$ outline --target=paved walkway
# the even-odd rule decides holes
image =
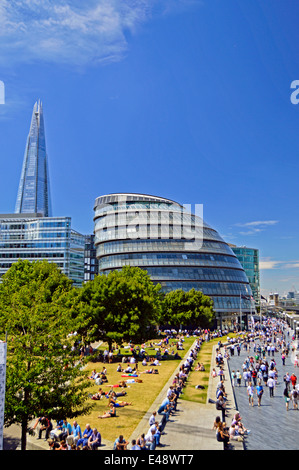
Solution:
[[[213,379],[210,375],[208,391],[207,403],[203,405],[181,399],[178,400],[177,412],[172,416],[165,428],[165,434],[162,436],[161,443],[165,446],[158,449],[166,452],[170,450],[223,450],[223,444],[216,441],[215,430],[212,429],[214,419],[219,413],[216,409],[215,404],[209,403],[209,399],[215,400],[218,378]],[[166,395],[167,390],[179,368],[178,367],[139,424],[131,436],[124,436],[130,441],[136,439],[143,433],[147,433],[149,427],[148,422],[153,410],[157,410]],[[225,379],[224,385],[228,396],[228,415],[227,422],[230,422],[236,409],[233,390],[232,390],[228,366],[226,360],[224,365]],[[20,426],[12,426],[4,431],[4,449],[12,449],[19,450]],[[28,436],[28,450],[48,450],[48,445],[46,441],[42,440],[36,440],[36,437]],[[113,442],[103,440],[103,446],[99,449],[106,451],[112,449]],[[243,443],[236,442],[232,447],[236,450],[243,450]],[[213,351],[211,369],[215,364],[215,347]],[[186,357],[189,351],[188,349],[185,356]]]
[[[179,399],[176,413],[171,417],[165,428],[165,435],[162,436],[161,441],[164,447],[158,449],[163,451],[172,450],[222,450],[222,444],[216,441],[215,433],[212,429],[213,424],[216,414],[215,405],[210,404],[202,405]],[[136,439],[143,433],[147,433],[149,428],[148,420],[154,410],[157,410],[166,396],[167,390],[179,368],[178,367],[150,408],[129,440]],[[210,381],[209,388],[212,397],[216,396],[212,389],[215,383]],[[188,351],[182,361],[187,357]]]
[[[287,412],[283,395],[284,385],[283,377],[287,371],[290,375],[294,372],[299,382],[299,368],[294,368],[294,358],[292,353],[288,356],[284,367],[282,364],[280,352],[276,352],[274,358],[277,366],[278,376],[278,384],[274,392],[274,397],[270,398],[268,389],[264,386],[264,392],[261,404],[261,408],[257,406],[257,399],[255,399],[254,407],[249,406],[248,401],[247,390],[242,379],[242,387],[235,386],[235,390],[236,404],[241,415],[244,424],[251,432],[246,441],[246,449],[251,450],[299,450],[299,410],[294,410],[291,403]],[[252,351],[244,351],[243,348],[239,357],[234,354],[229,361],[229,369],[234,370],[241,369],[242,364],[247,355],[252,355]],[[290,333],[289,338],[291,338],[292,332],[290,329]]]

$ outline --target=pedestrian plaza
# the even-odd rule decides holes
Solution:
[[[278,375],[278,380],[274,392],[274,396],[270,398],[269,388],[263,384],[264,392],[261,402],[261,406],[258,408],[257,398],[255,394],[254,399],[254,406],[249,406],[247,391],[243,378],[240,387],[235,383],[234,391],[236,406],[242,416],[242,420],[251,431],[246,441],[246,450],[295,450],[299,449],[299,410],[294,408],[290,400],[289,411],[287,411],[283,393],[285,386],[283,378],[287,371],[290,375],[294,372],[297,377],[299,376],[299,368],[294,366],[294,362],[296,350],[292,352],[292,346],[283,366],[280,350],[275,351],[274,358]],[[239,369],[242,374],[242,365],[247,356],[254,356],[253,348],[245,350],[242,346],[239,357],[236,352],[230,358],[228,362],[230,371]],[[286,341],[296,345],[296,342],[292,343],[292,331],[288,328],[285,332],[290,334],[286,336]],[[269,357],[267,352],[265,358],[269,363],[272,358],[272,352]],[[256,344],[262,344],[257,339]]]

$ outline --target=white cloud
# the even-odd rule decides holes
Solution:
[[[260,260],[259,265],[259,269],[262,270],[276,269],[277,268],[281,265],[282,262],[280,261],[268,259],[266,260]]]
[[[240,231],[239,233],[242,235],[248,235],[255,234],[259,232],[263,231],[263,229],[258,229],[256,228],[251,230],[245,231]]]
[[[124,8],[117,7],[117,2],[113,0],[103,0],[99,1],[85,0],[81,4],[64,0],[59,0],[54,3],[49,0],[35,0],[13,1],[4,0],[0,13],[0,36],[1,44],[0,61],[3,57],[11,61],[32,61],[36,59],[50,61],[79,64],[93,61],[98,62],[110,60],[117,60],[124,52],[126,48],[126,41],[124,33],[126,28],[133,28],[132,10]],[[137,12],[135,12],[137,22],[137,15],[141,20],[144,14],[140,4]]]
[[[263,221],[255,221],[244,223],[240,223],[236,224],[237,226],[246,227],[266,226],[274,225],[278,223],[278,221],[276,220],[267,220]]]
[[[291,262],[285,265],[284,268],[288,269],[299,268],[299,261],[294,261],[292,262]]]
[[[29,62],[40,60],[74,64],[104,63],[120,60],[126,52],[128,47],[126,36],[127,32],[135,33],[142,24],[150,19],[153,13],[166,11],[171,6],[169,0],[54,0],[0,0],[0,64],[7,61],[12,64],[22,61]],[[179,4],[187,6],[202,3],[198,0],[179,0]]]
[[[259,263],[259,267],[261,270],[276,269],[278,268],[282,270],[289,269],[295,269],[299,268],[299,260],[289,261],[274,260],[271,258],[262,258]]]
[[[239,223],[235,224],[235,226],[248,228],[250,230],[244,231],[243,231],[238,232],[242,235],[250,235],[258,233],[264,231],[267,227],[272,226],[278,223],[280,221],[274,220],[266,220],[262,221],[255,221],[243,223]]]

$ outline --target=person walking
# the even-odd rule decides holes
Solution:
[[[233,389],[235,386],[236,373],[234,369],[231,374],[231,380]]]
[[[286,386],[288,389],[289,391],[290,385],[290,376],[288,372],[287,372],[284,377],[284,381]]]
[[[256,392],[258,401],[258,405],[260,408],[261,404],[261,401],[263,393],[264,392],[263,387],[261,383],[261,381],[259,381],[257,386],[256,388]]]
[[[269,377],[267,383],[267,387],[268,385],[270,397],[274,397],[274,393],[275,381],[272,377]]]
[[[242,376],[239,370],[237,370],[236,375],[238,387],[242,386],[241,385],[241,382]]]
[[[288,386],[287,388],[286,386],[283,393],[284,396],[286,407],[287,412],[289,409],[289,405],[290,399]]]
[[[292,387],[295,388],[297,380],[297,377],[296,376],[293,372],[291,376],[290,377],[290,378],[292,385]]]
[[[251,381],[250,383],[249,381],[249,384],[247,388],[247,392],[249,401],[249,406],[254,406],[254,398],[253,400],[254,394],[254,388]]]
[[[294,389],[290,392],[290,397],[292,400],[293,407],[294,409],[298,409],[298,392],[296,388],[292,388]]]
[[[286,356],[283,350],[281,356],[282,361],[282,365],[285,366],[285,362]]]

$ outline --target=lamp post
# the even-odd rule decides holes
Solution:
[[[240,332],[242,332],[242,306],[241,301],[242,303],[241,296],[241,292],[240,294]]]

